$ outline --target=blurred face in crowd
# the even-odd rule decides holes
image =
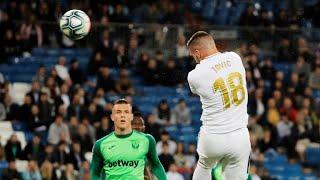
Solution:
[[[51,76],[47,78],[49,79],[46,80],[46,86],[49,87],[54,87],[55,83],[55,79]]]
[[[109,119],[107,117],[103,117],[101,120],[101,126],[107,128],[109,127]]]
[[[271,97],[268,101],[268,108],[271,109],[276,108],[276,101],[272,98]]]
[[[178,44],[181,46],[185,46],[186,42],[186,40],[185,36],[179,36],[178,39]]]
[[[38,74],[44,76],[46,71],[45,67],[43,66],[41,66],[38,71]]]
[[[183,153],[184,149],[184,147],[183,143],[178,143],[177,146],[177,152],[179,153]]]
[[[39,113],[39,109],[37,105],[32,105],[31,109],[31,113],[34,115],[38,115]]]
[[[162,134],[161,137],[161,141],[166,142],[169,140],[170,140],[170,138],[169,134],[165,133],[166,134]]]
[[[284,108],[288,109],[292,107],[292,102],[290,98],[286,98],[285,97],[284,102],[283,104]]]
[[[78,120],[76,116],[72,116],[71,115],[70,120],[69,124],[71,125],[76,126],[78,125]]]
[[[115,104],[113,107],[112,111],[111,118],[114,123],[115,127],[116,130],[121,131],[129,130],[132,128],[131,125],[131,121],[133,120],[132,107],[130,104]]]
[[[40,144],[41,139],[40,138],[39,136],[34,136],[33,139],[33,144],[36,145]]]
[[[156,69],[157,65],[156,60],[152,59],[150,59],[148,63],[148,68],[151,69]]]
[[[57,116],[55,119],[55,121],[56,125],[60,126],[61,124],[62,126],[63,120],[61,116]]]
[[[33,92],[37,92],[40,91],[40,83],[38,81],[34,81],[36,82],[33,82],[32,86],[32,90]]]
[[[150,124],[154,124],[156,121],[156,116],[154,114],[150,114],[147,119],[148,123]]]
[[[28,165],[29,171],[33,172],[37,170],[38,168],[37,169],[37,164],[34,160],[30,160],[32,161],[29,161]]]
[[[87,134],[87,130],[86,126],[85,126],[82,124],[80,124],[78,128],[78,131],[79,135],[83,135]]]
[[[189,153],[193,154],[194,153],[196,152],[196,146],[194,144],[190,144],[189,147]]]
[[[179,109],[184,110],[186,107],[186,102],[184,101],[182,101],[178,104],[179,108]]]
[[[5,105],[10,105],[12,102],[11,95],[10,97],[9,93],[6,93],[4,96],[4,100],[3,100]]]
[[[109,77],[110,73],[110,69],[107,67],[102,67],[101,69],[101,73],[103,77]]]
[[[296,73],[292,73],[291,76],[291,83],[298,84],[299,80],[299,75]]]
[[[16,165],[15,161],[10,161],[9,164],[9,169],[14,170],[16,169]]]
[[[12,143],[14,143],[18,142],[17,135],[15,134],[13,134],[10,139]]]
[[[81,147],[79,143],[77,142],[73,142],[72,144],[72,148],[74,152],[79,153],[80,153],[81,149]]]
[[[171,164],[169,167],[169,171],[172,172],[177,172],[177,166],[175,164]]]
[[[47,145],[45,149],[46,154],[52,154],[53,152],[53,146],[51,145]]]
[[[58,62],[59,65],[65,66],[66,64],[66,58],[64,56],[60,56]]]
[[[281,80],[281,82],[284,78],[284,73],[281,71],[277,71],[276,74],[276,78],[277,80]]]
[[[143,118],[139,116],[135,116],[132,121],[132,128],[137,131],[142,132],[146,131],[145,130],[145,126]]]
[[[25,95],[24,98],[24,104],[30,105],[32,102],[32,100],[30,96],[29,95]]]
[[[42,93],[40,97],[40,101],[43,102],[47,102],[48,100],[48,95],[46,93]]]

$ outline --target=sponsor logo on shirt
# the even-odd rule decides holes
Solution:
[[[109,168],[118,167],[131,167],[136,168],[138,166],[139,162],[140,161],[130,161],[120,160],[116,160],[118,161],[111,162],[107,162],[107,164],[106,164]]]

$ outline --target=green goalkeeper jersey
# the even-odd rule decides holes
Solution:
[[[93,148],[93,156],[91,164],[90,171],[91,179],[94,180],[101,179],[101,173],[103,177],[102,179],[115,180],[144,180],[144,169],[146,164],[146,160],[148,157],[148,163],[150,164],[151,170],[156,176],[160,180],[165,180],[166,178],[165,171],[158,158],[155,147],[155,140],[151,135],[142,133],[136,131],[132,131],[132,133],[125,135],[117,135],[113,132],[97,141]]]

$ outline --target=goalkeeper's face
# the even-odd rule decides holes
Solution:
[[[133,128],[131,126],[131,122],[133,119],[132,108],[130,104],[117,104],[113,106],[111,118],[114,122],[115,128],[120,130],[123,131],[129,130]]]

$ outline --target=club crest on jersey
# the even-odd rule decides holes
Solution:
[[[132,148],[134,149],[138,149],[139,147],[139,143],[136,141],[132,141]]]

